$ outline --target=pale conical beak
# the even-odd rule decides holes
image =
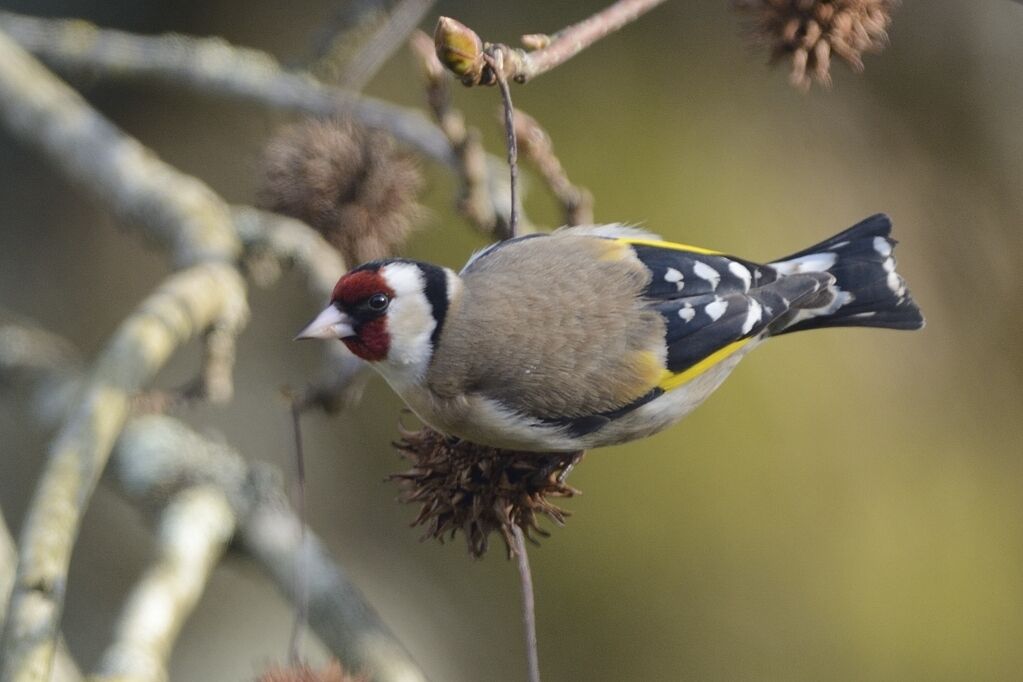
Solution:
[[[356,335],[348,317],[332,304],[325,309],[295,337],[295,340],[304,339],[329,339],[333,338],[340,339],[351,337]]]

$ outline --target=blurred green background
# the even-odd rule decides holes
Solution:
[[[739,20],[725,0],[673,1],[553,72],[514,90],[515,102],[545,124],[572,179],[594,191],[597,220],[636,222],[669,237],[765,261],[802,248],[880,210],[893,215],[902,272],[929,321],[919,334],[839,329],[789,336],[754,353],[711,400],[682,424],[641,443],[593,452],[571,477],[585,495],[567,503],[574,516],[533,554],[542,666],[545,680],[1013,680],[1023,669],[1023,260],[1023,6],[1006,0],[909,2],[895,15],[891,46],[857,77],[839,64],[833,90],[799,94],[743,39]],[[400,403],[378,379],[359,408],[337,418],[306,418],[311,522],[435,681],[523,680],[524,662],[515,567],[498,552],[473,562],[461,544],[421,543],[386,476],[403,466],[391,449]],[[136,302],[168,272],[167,261],[56,175],[46,163],[4,132],[0,134],[0,305],[37,319],[93,355]],[[75,80],[94,104],[171,163],[206,180],[231,201],[252,203],[260,148],[282,118],[232,103],[157,87]],[[291,466],[290,426],[278,387],[301,384],[318,366],[321,349],[289,340],[318,307],[294,275],[274,289],[252,291],[253,321],[241,340],[236,399],[229,407],[189,409],[186,420],[233,443],[250,457]],[[337,2],[4,0],[1,7],[49,16],[78,16],[133,31],[211,34],[271,51],[288,63],[302,59]],[[286,651],[291,611],[251,565],[229,560],[216,573],[172,660],[173,680],[245,680]],[[72,566],[64,628],[71,650],[88,670],[107,641],[125,590],[143,568],[151,542],[146,523],[110,489],[101,489],[89,511]],[[0,396],[0,502],[9,524],[18,528],[47,443],[16,396]],[[434,12],[459,18],[488,38],[512,42],[522,33],[554,30],[601,7],[602,2],[439,2]],[[430,217],[406,254],[456,267],[483,242],[451,211],[454,181],[428,165]],[[369,93],[421,107],[422,83],[410,55],[402,50],[370,86]],[[500,154],[496,90],[458,90],[456,102]],[[558,221],[558,209],[534,180],[526,208],[543,225]],[[170,387],[192,376],[195,348],[179,356],[158,381]]]

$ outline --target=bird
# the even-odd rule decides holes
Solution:
[[[336,283],[330,302],[295,338],[338,339],[355,355],[371,364],[422,421],[450,438],[508,450],[569,453],[648,437],[679,421],[707,399],[751,350],[769,338],[806,330],[834,327],[869,327],[908,330],[923,328],[924,319],[896,268],[890,218],[879,213],[810,248],[764,264],[697,247],[667,241],[640,228],[619,224],[570,227],[503,240],[476,252],[460,271],[404,258],[377,259],[349,270]]]

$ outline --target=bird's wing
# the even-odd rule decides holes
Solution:
[[[724,360],[767,329],[773,323],[802,305],[830,283],[831,277],[825,273],[808,273],[780,278],[773,268],[705,249],[661,241],[620,238],[632,247],[640,261],[650,270],[651,279],[644,293],[652,307],[662,314],[666,326],[665,343],[667,348],[666,371],[658,385],[661,390],[670,390],[687,382]]]

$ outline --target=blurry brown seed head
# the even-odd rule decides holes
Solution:
[[[305,665],[301,665],[284,668],[272,668],[268,670],[259,677],[257,682],[366,682],[366,678],[350,676],[344,672],[341,665],[336,661],[332,661],[327,667],[321,670],[317,670]]]
[[[737,9],[752,17],[751,36],[757,43],[770,46],[772,64],[787,57],[791,59],[790,82],[799,89],[808,90],[814,80],[827,87],[831,84],[831,56],[836,55],[845,61],[856,73],[863,70],[862,54],[881,52],[887,44],[892,11],[897,7],[899,0],[736,0]]]
[[[512,525],[519,526],[527,539],[535,543],[537,535],[546,537],[550,534],[538,525],[540,515],[562,526],[570,513],[552,504],[549,498],[574,496],[579,492],[563,482],[564,475],[581,457],[583,453],[543,453],[503,450],[464,441],[451,440],[428,426],[416,431],[400,430],[401,440],[395,444],[401,455],[411,463],[411,468],[390,478],[399,482],[402,502],[421,504],[420,512],[411,525],[426,527],[424,538],[451,539],[459,532],[464,533],[470,554],[478,558],[487,552],[491,532],[499,531],[510,557],[513,548]]]
[[[418,166],[411,156],[399,150],[394,139],[385,133],[364,128],[348,120],[310,120],[282,127],[267,144],[262,159],[262,185],[259,192],[260,202],[266,208],[301,220],[312,226],[343,254],[349,266],[395,254],[424,213],[417,199],[424,184]]]

